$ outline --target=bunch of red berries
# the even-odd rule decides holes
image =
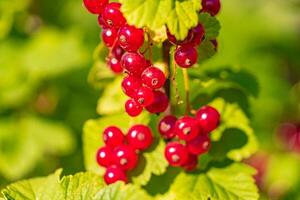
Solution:
[[[126,171],[132,170],[137,166],[138,160],[138,152],[144,150],[150,147],[153,141],[152,133],[149,127],[142,125],[133,125],[129,130],[126,136],[123,133],[118,127],[112,126],[105,129],[103,133],[103,138],[105,146],[100,148],[97,152],[96,158],[99,165],[106,168],[104,179],[107,184],[111,184],[118,181],[122,181],[127,182]]]
[[[171,142],[168,143],[165,150],[165,156],[170,165],[177,167],[182,167],[187,170],[193,170],[197,167],[198,161],[198,156],[208,152],[211,142],[208,134],[218,127],[220,120],[220,115],[217,110],[210,106],[205,106],[200,109],[196,112],[196,117],[185,116],[178,119],[174,116],[167,116],[162,119],[159,124],[158,128],[160,133],[163,138]]]

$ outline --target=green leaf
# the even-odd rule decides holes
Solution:
[[[167,197],[174,197],[170,199],[177,200],[188,200],[192,199],[203,200],[257,200],[259,196],[257,188],[252,177],[255,173],[255,169],[251,168],[244,164],[233,164],[224,168],[211,168],[208,172],[201,174],[187,174],[183,172],[176,177],[173,183],[170,188],[170,191],[167,195]]]
[[[197,50],[198,54],[198,63],[201,63],[210,58],[216,54],[216,49],[212,42],[209,40],[205,38],[203,42],[198,46]],[[194,69],[196,69],[201,66],[196,64],[194,67]]]
[[[199,23],[200,23],[204,26],[205,30],[205,39],[209,40],[216,39],[218,37],[219,33],[221,27],[219,22],[216,18],[211,16],[210,14],[206,13],[201,13],[199,16]]]
[[[163,25],[167,25],[171,33],[175,35],[177,39],[182,40],[186,37],[190,28],[194,27],[198,24],[198,20],[197,13],[201,7],[200,1],[194,0],[187,0],[183,1],[179,0],[119,0],[122,4],[122,10],[129,24],[131,24],[141,28],[145,26],[149,28],[153,31],[160,29]]]

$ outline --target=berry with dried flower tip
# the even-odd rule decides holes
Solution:
[[[124,25],[126,24],[126,20],[123,15],[120,9],[121,5],[121,4],[116,2],[112,2],[105,6],[102,16],[106,24],[110,27],[119,28]]]
[[[127,72],[129,74],[133,76],[140,77],[143,71],[145,70],[146,66],[146,60],[144,56],[138,53],[128,52],[124,54],[121,59],[121,63],[123,67]]]
[[[177,119],[175,116],[171,115],[167,116],[164,117],[164,118],[160,120],[158,127],[158,129],[162,137],[166,139],[171,139],[175,137],[176,135],[175,130],[175,126]]]
[[[132,126],[129,130],[126,138],[129,145],[136,149],[140,150],[144,150],[150,147],[152,143],[153,139],[152,133],[150,128],[144,125],[134,125],[136,126]]]
[[[126,51],[131,52],[135,52],[143,45],[144,41],[144,33],[143,29],[140,29],[133,26],[127,25],[125,25],[121,27],[118,33],[118,42],[121,47]]]
[[[154,99],[154,95],[153,91],[149,88],[145,87],[141,87],[137,92],[134,97],[134,100],[142,106],[144,107],[148,106],[153,103]]]
[[[175,60],[178,65],[183,68],[188,68],[192,66],[197,62],[198,54],[196,49],[191,45],[185,45],[177,48],[175,52]]]
[[[138,160],[138,156],[134,149],[130,146],[128,145],[120,145],[113,150],[113,158],[114,164],[115,164],[119,167],[124,170],[131,170],[135,168],[137,164]]]
[[[211,142],[210,139],[207,134],[202,134],[192,140],[187,142],[187,146],[188,150],[191,154],[197,155],[201,155],[202,154],[207,153],[210,147]]]
[[[126,101],[125,106],[125,110],[129,116],[134,117],[138,116],[139,115],[140,115],[143,110],[142,106],[139,104],[133,99],[130,99]]]
[[[152,89],[157,89],[161,88],[164,84],[166,80],[165,74],[159,69],[155,67],[149,67],[145,69],[141,76],[143,84],[147,86]]]
[[[165,151],[165,157],[171,166],[177,167],[178,166],[182,166],[188,159],[188,153],[187,149],[184,145],[179,143],[180,142],[171,142],[167,144]]]
[[[189,116],[185,116],[177,120],[177,121],[175,125],[175,132],[178,137],[183,140],[188,141],[192,140],[197,137],[200,133],[200,130],[198,122],[195,118]]]

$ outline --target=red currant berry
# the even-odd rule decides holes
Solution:
[[[169,104],[169,100],[167,96],[164,92],[159,91],[155,91],[153,92],[154,98],[153,102],[149,105],[145,107],[148,112],[153,113],[155,114],[164,112],[167,109]]]
[[[130,97],[134,97],[134,96],[141,87],[142,86],[141,81],[139,78],[132,76],[128,76],[124,78],[122,82],[122,89],[125,94]]]
[[[107,167],[104,177],[104,181],[105,179],[106,184],[109,184],[107,185],[114,183],[118,181],[122,181],[126,183],[127,182],[127,178],[125,172],[121,169],[117,167],[109,167],[108,169]]]
[[[105,43],[107,47],[112,47],[114,44],[116,40],[117,36],[117,30],[113,28],[105,28],[107,29],[103,29],[102,34],[102,39],[104,43]]]
[[[105,147],[100,148],[97,152],[96,158],[99,165],[103,167],[107,167],[111,166],[112,162],[112,151],[110,147],[105,146]]]
[[[140,77],[146,66],[146,61],[143,55],[136,53],[131,53],[127,52],[122,56],[121,61],[123,68],[131,75],[138,77]]]
[[[208,133],[216,129],[218,126],[220,122],[220,115],[218,111],[214,108],[210,106],[205,106],[198,110],[196,117],[199,123],[202,130],[206,133]]]
[[[143,84],[147,86],[152,89],[157,89],[161,88],[164,84],[166,80],[165,74],[159,69],[155,67],[149,67],[145,69],[141,76]]]
[[[201,45],[200,44],[204,38],[205,32],[203,25],[199,23],[194,29],[193,27],[193,37],[191,41],[191,43],[195,46]]]
[[[124,25],[126,26],[121,27],[118,34],[118,41],[120,46],[126,51],[131,52],[135,52],[143,45],[144,41],[144,33],[143,29],[140,29],[133,26],[128,25]]]
[[[142,125],[136,125],[132,127],[131,127],[128,132],[127,137],[126,137],[129,144],[131,146],[136,149],[143,150],[144,150],[151,146],[153,139],[152,133],[150,128],[146,126]]]
[[[178,166],[182,166],[187,161],[188,157],[188,153],[187,149],[184,145],[177,142],[170,142],[172,143],[168,143],[165,150],[165,157],[169,163],[170,165],[175,167]]]
[[[140,105],[144,107],[148,106],[153,103],[154,99],[154,95],[153,91],[149,88],[145,87],[141,87],[137,92],[134,97],[135,101],[140,104]]]
[[[103,133],[103,139],[105,144],[110,147],[115,147],[120,145],[124,143],[124,140],[125,138],[122,132],[119,128],[114,126],[110,126],[105,129]]]
[[[117,147],[116,147],[113,152],[113,159],[114,163],[122,169],[125,170],[131,170],[135,168],[137,164],[138,160],[138,156],[135,151],[131,146],[127,145],[121,145]]]
[[[221,6],[220,0],[202,0],[202,9],[203,7],[202,11],[205,12],[207,12],[211,14],[213,16],[217,15],[219,13]]]
[[[175,132],[178,137],[183,140],[188,141],[192,140],[198,136],[200,131],[198,121],[194,118],[192,117],[186,116],[177,120],[177,121],[175,125]]]
[[[182,167],[187,171],[192,171],[196,169],[198,164],[198,157],[196,155],[190,154],[189,153],[186,163],[184,163]]]
[[[101,14],[103,11],[104,7],[108,4],[109,0],[83,0],[84,5],[90,13],[95,14]]]
[[[180,46],[180,47],[176,49],[175,54],[175,60],[178,65],[183,68],[188,68],[195,64],[197,62],[198,54],[196,49],[191,45],[183,45],[185,46]]]
[[[121,60],[122,57],[124,53],[124,51],[119,45],[115,45],[112,49],[111,51],[112,51],[113,56],[119,60]]]
[[[108,28],[108,26],[104,20],[102,16],[103,15],[99,15],[98,18],[98,23],[100,27],[104,28]]]
[[[143,110],[142,106],[140,104],[136,103],[137,102],[133,99],[130,99],[126,101],[125,105],[125,109],[128,115],[132,117],[136,117],[136,116],[140,115],[140,114]]]
[[[171,139],[175,137],[176,136],[175,131],[175,126],[177,119],[175,116],[171,115],[167,116],[164,117],[164,118],[160,120],[158,127],[158,129],[162,137],[166,139]]]
[[[115,74],[119,74],[123,72],[123,69],[121,64],[119,60],[113,57],[108,60],[108,64],[110,68]]]
[[[167,35],[168,39],[172,44],[177,45],[181,45],[189,43],[191,41],[193,37],[193,32],[191,31],[189,31],[187,37],[183,40],[182,41],[178,41],[175,36],[170,33],[169,29],[167,29]]]
[[[123,15],[120,9],[121,5],[122,4],[115,2],[111,2],[113,3],[109,3],[105,8],[102,16],[107,25],[110,27],[118,28],[126,24],[126,20]]]
[[[211,143],[210,139],[207,134],[202,134],[196,137],[196,138],[192,140],[187,142],[187,146],[188,150],[191,154],[198,155],[208,152]]]

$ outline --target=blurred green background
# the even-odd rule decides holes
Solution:
[[[88,73],[108,73],[104,71],[90,72],[93,62],[93,52],[99,42],[100,29],[97,24],[96,17],[87,13],[80,0],[0,0],[0,188],[9,183],[20,179],[48,174],[58,168],[64,168],[64,173],[68,174],[83,171],[81,135],[83,122],[88,119],[96,117],[97,101],[102,92],[103,84],[88,84]],[[260,152],[250,162],[260,169],[259,183],[262,193],[262,199],[300,199],[300,9],[300,0],[253,0],[249,1],[237,0],[223,0],[222,14],[218,16],[222,26],[219,42],[219,53],[214,57],[203,64],[202,68],[216,68],[226,65],[231,65],[237,68],[244,68],[256,75],[260,86],[260,94],[258,98],[251,101],[252,123],[260,143]],[[280,136],[287,131],[282,126],[287,124],[295,129],[296,141],[286,141]]]

